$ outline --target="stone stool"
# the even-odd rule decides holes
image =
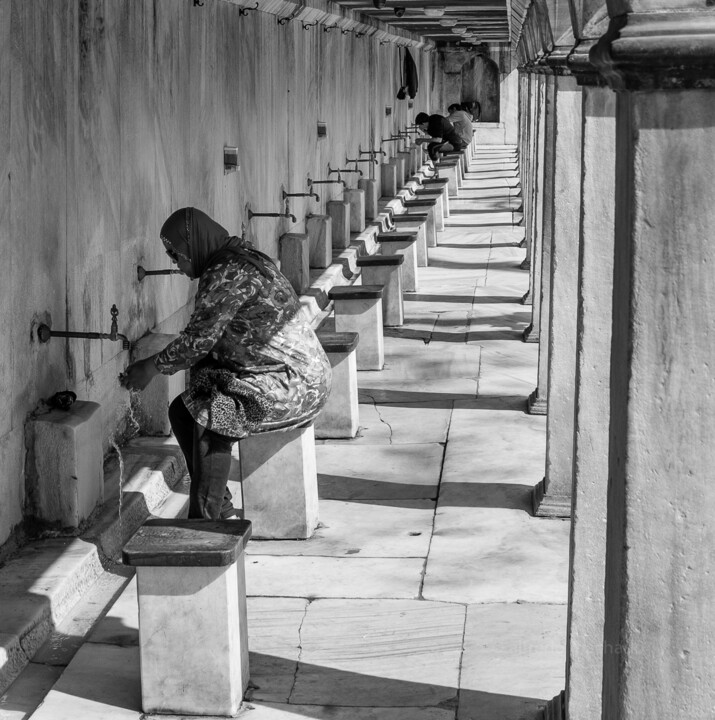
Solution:
[[[358,370],[381,370],[384,364],[384,348],[382,314],[383,287],[379,285],[364,285],[360,286],[344,286],[334,287],[328,292],[329,297],[334,303],[335,332],[356,332],[361,337],[356,356]]]
[[[352,438],[356,436],[359,425],[359,413],[356,350],[359,339],[358,333],[352,332],[338,333],[319,331],[317,336],[330,361],[332,372],[332,387],[328,400],[315,421],[315,433],[317,438]]]
[[[358,180],[358,187],[364,191],[365,195],[365,219],[371,221],[376,219],[379,213],[378,204],[378,184],[376,179],[362,178]]]
[[[306,539],[312,536],[318,524],[318,494],[314,428],[312,424],[286,429],[256,433],[238,441],[239,464],[242,487],[244,516],[252,521],[254,537],[264,539]]]
[[[417,187],[413,191],[413,195],[412,199],[419,201],[427,201],[434,202],[434,212],[435,228],[437,232],[445,230],[444,221],[444,198],[440,189],[436,188],[432,190]]]
[[[309,238],[310,251],[309,256],[309,264],[311,268],[329,268],[332,262],[332,218],[328,215],[310,215],[306,217],[306,232]]]
[[[423,190],[417,190],[418,197],[421,192],[431,192],[438,189],[441,193],[443,202],[443,214],[444,218],[450,217],[449,206],[448,180],[445,178],[426,178],[422,180]]]
[[[251,535],[251,522],[237,520],[223,521],[168,519],[150,519],[138,530],[123,550],[123,563],[137,567],[137,579],[142,707],[144,713],[233,716],[237,714],[249,680],[244,547]]]
[[[389,255],[400,254],[404,259],[400,272],[403,292],[416,292],[418,284],[418,270],[416,250],[417,240],[417,233],[402,232],[377,233],[376,240],[380,247],[380,252]]]
[[[404,256],[400,254],[380,254],[358,258],[357,266],[361,268],[362,282],[366,285],[382,285],[384,289],[382,301],[383,319],[383,327],[389,327],[401,326],[404,321],[404,316],[402,292],[401,267],[404,261]]]
[[[341,250],[348,248],[351,242],[350,231],[350,217],[351,205],[348,201],[331,200],[326,203],[326,211],[332,222],[332,240],[334,249]]]
[[[391,219],[398,230],[411,230],[417,233],[416,253],[418,267],[424,267],[428,266],[427,239],[427,230],[428,218],[427,214],[417,213],[402,213],[404,214],[393,215]]]
[[[385,197],[396,197],[398,187],[397,180],[397,168],[394,163],[386,162],[380,165],[382,196]]]
[[[351,233],[361,233],[365,228],[366,211],[365,200],[365,191],[362,189],[349,189],[345,188],[343,192],[343,200],[349,203],[350,207],[350,221],[349,225]]]
[[[280,265],[281,273],[286,277],[297,294],[302,296],[310,286],[309,262],[310,256],[310,239],[308,234],[300,233],[286,233],[281,236],[279,241],[280,253]]]
[[[411,200],[403,200],[403,206],[408,214],[423,214],[427,216],[426,228],[425,226],[427,247],[437,247],[437,232],[436,209],[437,203],[436,199],[428,199],[422,198]]]
[[[435,165],[438,170],[440,175],[440,176],[448,180],[448,193],[450,197],[456,197],[459,195],[458,170],[458,160],[451,161],[443,160]]]

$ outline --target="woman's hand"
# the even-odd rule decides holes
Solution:
[[[128,390],[143,390],[159,372],[154,362],[154,356],[145,359],[132,364],[127,369],[120,377],[120,383]]]

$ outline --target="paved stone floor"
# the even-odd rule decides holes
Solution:
[[[528,273],[518,268],[526,252],[518,246],[524,229],[511,223],[520,204],[512,148],[483,148],[435,248],[429,250],[430,267],[420,269],[419,291],[405,297],[405,325],[385,332],[386,365],[381,372],[359,372],[361,427],[358,439],[318,442],[321,526],[309,541],[250,541],[247,559],[251,685],[242,715],[249,720],[532,720],[564,684],[569,523],[530,516],[530,491],[544,473],[545,418],[525,415],[525,399],[535,386],[538,346],[521,342],[520,333],[530,320],[530,309],[518,302],[528,287]],[[136,592],[133,580],[64,670],[32,664],[10,691],[11,703],[0,709],[2,720],[138,720],[140,705]],[[54,685],[35,712],[23,711],[21,696]]]

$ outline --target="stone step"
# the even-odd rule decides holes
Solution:
[[[105,502],[89,521],[89,528],[79,537],[55,537],[34,541],[23,547],[0,571],[0,694],[5,691],[63,623],[104,571],[103,566],[117,555],[124,541],[131,536],[149,515],[157,512],[167,500],[173,500],[176,509],[176,499],[172,497],[172,490],[186,473],[185,463],[177,444],[171,438],[138,438],[123,448],[124,464],[124,478],[120,521],[118,492],[119,482],[119,465],[110,459],[105,466]]]

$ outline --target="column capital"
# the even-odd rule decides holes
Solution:
[[[589,39],[585,40],[581,40],[576,46],[571,54],[568,58],[568,64],[572,75],[574,75],[579,85],[584,86],[604,86],[607,84],[605,79],[601,75],[598,68],[592,62],[590,56],[590,51],[596,45],[597,39]]]
[[[590,50],[590,61],[614,90],[637,90],[715,88],[715,11],[694,9],[685,11],[664,10],[666,11],[631,13],[612,17],[607,31]]]
[[[563,75],[570,75],[571,71],[569,65],[568,60],[574,49],[570,44],[566,46],[556,46],[549,54],[545,56],[545,61],[547,68],[546,73],[562,76]]]

